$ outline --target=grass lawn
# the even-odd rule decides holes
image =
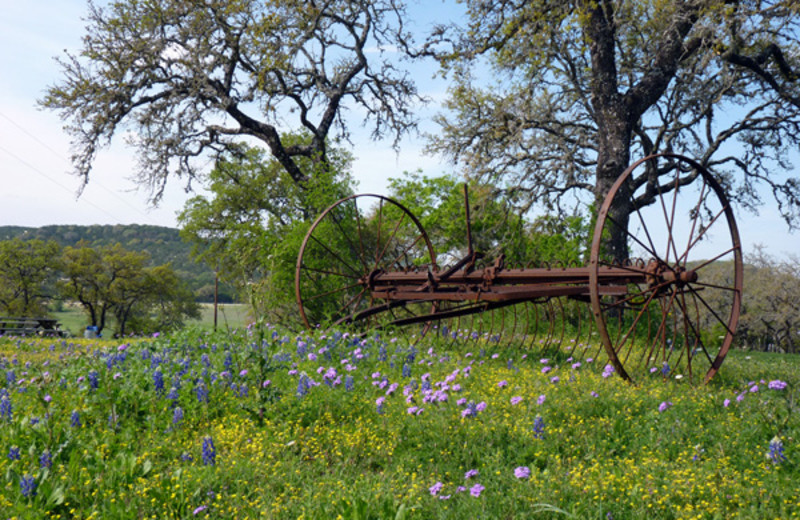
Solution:
[[[74,337],[83,337],[84,331],[89,322],[85,312],[81,306],[77,304],[70,303],[65,305],[62,311],[51,312],[52,316],[60,322],[62,330],[67,330]],[[218,328],[224,330],[228,328],[241,328],[253,321],[249,315],[249,307],[245,304],[220,304],[218,310],[218,316],[217,320]],[[187,325],[210,329],[212,329],[214,323],[213,304],[202,303],[201,308],[201,316],[199,320],[190,320]],[[106,327],[106,331],[113,331],[115,327],[114,317],[109,317]]]
[[[7,518],[397,518],[580,518],[612,519],[735,518],[793,518],[800,512],[800,415],[797,400],[800,383],[800,357],[732,352],[717,378],[702,388],[660,371],[632,386],[607,371],[601,358],[576,362],[564,351],[544,355],[481,340],[445,342],[431,335],[414,346],[391,336],[360,339],[339,333],[299,335],[274,329],[212,333],[198,329],[129,342],[75,339],[0,339],[0,509]]]

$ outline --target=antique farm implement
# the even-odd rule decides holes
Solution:
[[[432,244],[420,221],[399,203],[379,195],[356,195],[344,198],[325,210],[314,222],[303,241],[296,265],[296,295],[301,317],[308,327],[326,323],[373,329],[402,328],[417,338],[433,333],[453,341],[502,342],[522,343],[575,362],[597,356],[603,348],[616,371],[626,380],[652,373],[708,381],[719,369],[731,345],[739,317],[742,285],[742,253],[733,211],[718,180],[698,163],[673,153],[647,157],[631,165],[612,186],[599,210],[585,266],[510,266],[501,255],[489,263],[472,247],[468,201],[465,201],[467,252],[448,267],[440,266]]]

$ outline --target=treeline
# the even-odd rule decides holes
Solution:
[[[119,244],[93,247],[83,240],[74,246],[62,247],[53,240],[28,239],[15,238],[0,242],[0,314],[15,317],[31,317],[46,316],[55,303],[67,300],[77,302],[83,307],[89,323],[98,333],[102,333],[113,316],[116,335],[137,334],[174,330],[182,327],[186,319],[199,318],[199,307],[185,281],[181,280],[169,264],[150,266],[148,253],[127,250]]]
[[[131,224],[129,225],[54,225],[39,227],[0,226],[0,241],[18,238],[24,240],[38,239],[45,242],[52,241],[62,247],[75,246],[81,241],[91,248],[109,247],[118,244],[128,251],[148,253],[147,266],[170,265],[179,279],[184,280],[197,302],[213,302],[215,273],[208,265],[194,260],[191,254],[191,246],[180,238],[178,229],[160,226]],[[223,283],[219,286],[219,301],[225,303],[237,301],[236,291],[231,285]]]

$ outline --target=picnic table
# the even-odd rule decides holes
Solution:
[[[66,333],[60,329],[60,324],[56,319],[40,317],[0,317],[0,335],[16,335],[25,336],[29,335],[52,336],[62,336]]]

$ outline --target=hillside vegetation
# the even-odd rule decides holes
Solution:
[[[150,256],[149,265],[154,266],[170,263],[178,276],[187,283],[199,301],[213,301],[214,272],[206,265],[195,261],[190,255],[191,245],[182,240],[176,228],[148,225],[132,224],[128,225],[54,225],[39,227],[0,226],[0,240],[9,240],[15,238],[28,239],[53,240],[62,247],[77,245],[82,240],[87,241],[87,245],[94,248],[113,245],[118,243],[128,250],[138,252],[147,252]],[[229,302],[235,300],[235,292],[230,286],[220,284],[220,300]]]

